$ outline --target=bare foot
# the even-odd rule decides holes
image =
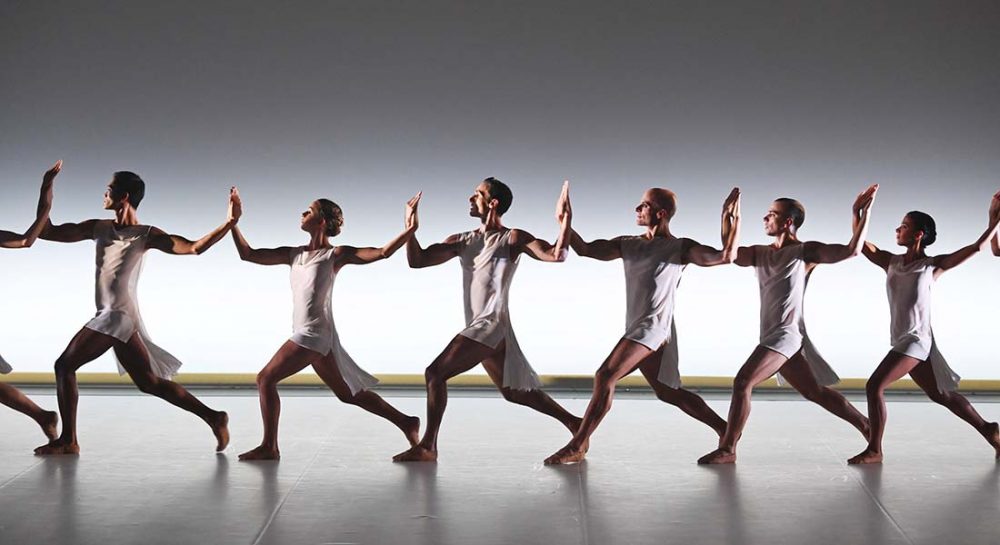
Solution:
[[[413,416],[411,416],[406,418],[404,425],[400,427],[407,439],[411,447],[416,446],[419,441],[420,418]]]
[[[701,465],[732,464],[736,462],[736,453],[724,450],[720,448],[713,451],[705,455],[698,459],[697,463]]]
[[[79,445],[75,442],[69,442],[56,439],[43,446],[38,447],[34,450],[34,454],[38,456],[67,455],[78,455],[80,450]]]
[[[878,452],[874,452],[869,449],[867,449],[846,461],[850,465],[873,464],[882,463],[883,459],[882,453]]]
[[[238,457],[239,461],[273,460],[277,460],[280,459],[280,454],[277,448],[271,448],[261,445],[251,450],[241,454]]]
[[[1000,461],[1000,426],[996,421],[991,423],[987,424],[985,436],[988,442],[994,447],[996,454],[996,458]]]
[[[222,452],[228,445],[230,439],[228,427],[228,414],[225,412],[219,412],[213,421],[208,423],[210,426],[217,440],[216,452]]]
[[[544,460],[544,465],[558,465],[578,463],[581,462],[585,459],[586,451],[582,449],[577,450],[568,446],[563,448]]]
[[[49,438],[50,442],[55,440],[58,435],[57,431],[59,419],[58,413],[51,411],[45,411],[42,419],[38,423],[45,435]]]
[[[423,447],[418,444],[403,452],[393,457],[393,462],[435,462],[437,459],[437,452]]]

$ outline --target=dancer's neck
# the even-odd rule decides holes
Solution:
[[[310,233],[310,241],[306,247],[306,251],[313,251],[323,249],[331,248],[328,235],[322,231]]]
[[[646,240],[651,240],[655,238],[663,238],[670,239],[674,238],[670,231],[668,221],[663,223],[659,223],[655,225],[647,226],[646,232],[643,236]]]
[[[926,254],[918,242],[916,245],[908,246],[903,258],[903,262],[908,264],[920,259],[927,258]]]
[[[488,214],[484,219],[483,217],[481,226],[479,230],[484,233],[491,231],[495,231],[504,230],[505,228],[499,215]]]
[[[115,225],[126,226],[139,225],[139,222],[136,209],[128,204],[125,205],[115,211]]]
[[[775,236],[771,246],[777,249],[780,249],[793,244],[799,244],[800,242],[795,232],[785,231]]]

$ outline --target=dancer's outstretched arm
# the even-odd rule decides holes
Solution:
[[[345,264],[366,264],[390,257],[412,237],[418,226],[418,221],[416,215],[416,209],[422,194],[418,193],[406,203],[406,212],[404,218],[404,230],[381,248],[367,247],[358,248],[349,246],[338,246],[336,258],[339,263]]]
[[[701,244],[690,239],[684,239],[685,247],[685,261],[700,266],[712,266],[731,263],[737,258],[737,253],[740,222],[740,188],[734,188],[724,202],[721,220],[721,238],[723,246],[722,250],[718,250],[709,246]]]
[[[565,261],[572,236],[572,228],[571,224],[572,210],[569,195],[569,182],[565,181],[556,206],[556,218],[560,225],[560,231],[555,246],[544,240],[536,238],[526,231],[514,229],[511,234],[511,244],[520,251],[539,261],[552,262],[561,262]]]
[[[869,261],[887,271],[893,254],[887,251],[879,249],[877,246],[870,242],[866,241],[862,249],[862,253]]]
[[[228,209],[227,221],[212,231],[196,241],[192,241],[181,236],[167,233],[156,227],[151,228],[149,246],[169,254],[178,255],[199,255],[205,252],[226,235],[237,223],[242,211],[241,206],[232,199],[233,187],[231,193]]]
[[[1000,257],[1000,231],[992,238],[991,244],[992,248],[992,253],[996,256]]]
[[[49,223],[49,214],[51,209],[53,197],[53,183],[56,176],[60,171],[62,166],[62,161],[58,160],[49,170],[44,173],[36,213],[36,218],[29,228],[22,234],[5,231],[0,231],[0,247],[13,249],[31,247]]]
[[[422,248],[417,240],[414,232],[406,241],[407,258],[408,264],[411,268],[421,268],[438,265],[458,256],[461,246],[461,235],[455,234],[448,237],[441,243],[432,244],[426,248]],[[406,225],[412,224],[415,231],[419,225],[417,204],[407,209]]]
[[[989,222],[986,229],[977,241],[950,254],[941,255],[934,257],[935,277],[946,271],[963,263],[977,253],[985,249],[992,239],[996,237],[1000,228],[1000,190],[992,198],[989,210]]]
[[[238,226],[234,225],[231,230],[233,240],[241,260],[263,265],[288,265],[291,261],[291,247],[284,246],[276,248],[256,249],[251,247],[244,237]],[[242,216],[242,200],[237,188],[233,187],[230,193],[230,203],[231,213],[238,218]]]
[[[576,231],[571,229],[570,236],[570,245],[577,254],[582,257],[586,257],[603,261],[609,261],[622,258],[621,245],[622,237],[616,237],[610,240],[604,239],[598,239],[588,242],[584,241]]]
[[[865,241],[869,224],[871,207],[878,189],[878,184],[874,184],[859,194],[852,208],[852,224],[853,234],[849,243],[845,245],[839,244],[828,244],[816,242],[806,242],[803,251],[805,261],[813,263],[836,263],[861,254]]]

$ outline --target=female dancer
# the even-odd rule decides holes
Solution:
[[[866,389],[871,430],[868,447],[861,453],[848,460],[849,464],[879,463],[883,460],[882,441],[886,419],[884,389],[908,373],[930,399],[946,407],[978,430],[993,447],[1000,459],[1000,431],[996,422],[987,423],[963,396],[956,391],[960,377],[951,370],[936,346],[930,322],[931,285],[942,273],[957,266],[984,249],[997,234],[1000,223],[1000,190],[993,197],[989,211],[989,225],[976,242],[950,254],[931,257],[925,254],[925,248],[936,240],[935,221],[925,213],[913,211],[906,214],[896,232],[896,243],[907,248],[903,255],[894,255],[866,241],[863,253],[869,260],[887,271],[887,290],[891,314],[891,339],[893,346],[867,382]]]
[[[252,249],[237,226],[233,231],[233,239],[242,260],[264,265],[290,265],[293,296],[293,335],[279,349],[257,376],[264,433],[261,445],[240,455],[239,460],[277,460],[280,456],[277,439],[280,404],[277,388],[279,382],[310,365],[341,401],[358,406],[390,421],[403,431],[412,447],[419,438],[419,418],[402,414],[369,389],[378,381],[359,367],[342,347],[332,317],[331,294],[335,278],[341,267],[348,264],[366,264],[389,257],[407,242],[416,229],[413,212],[420,198],[420,192],[407,202],[406,229],[382,248],[357,248],[349,246],[332,246],[329,239],[340,233],[343,223],[343,213],[338,205],[326,199],[314,200],[301,216],[301,229],[311,236],[306,246],[265,249]],[[231,191],[231,201],[238,216],[242,211],[241,197],[234,187]]]
[[[0,230],[0,248],[27,248],[32,246],[45,227],[51,209],[53,196],[53,183],[62,166],[62,160],[55,163],[44,175],[39,198],[35,220],[24,234],[19,234]],[[0,403],[31,417],[41,428],[44,434],[50,439],[54,439],[57,435],[58,413],[51,411],[47,411],[40,408],[23,393],[10,385],[0,382]],[[0,374],[10,373],[13,368],[0,356]]]

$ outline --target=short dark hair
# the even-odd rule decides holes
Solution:
[[[928,214],[918,211],[909,211],[906,215],[914,224],[915,229],[923,232],[922,245],[926,247],[934,243],[936,239],[936,224],[933,218]]]
[[[783,204],[785,215],[792,219],[795,230],[801,227],[805,220],[805,208],[798,200],[783,197],[775,200],[775,201]]]
[[[317,200],[320,210],[320,214],[326,222],[326,236],[335,237],[341,232],[344,221],[343,213],[341,207],[331,200],[322,198]]]
[[[112,198],[119,199],[128,193],[128,199],[133,208],[138,208],[144,196],[145,188],[144,181],[135,173],[128,171],[118,171],[113,174],[112,187]]]
[[[494,177],[488,177],[482,181],[487,185],[488,195],[490,199],[495,199],[498,201],[497,214],[502,215],[507,212],[512,204],[513,196],[511,189],[505,184]]]

